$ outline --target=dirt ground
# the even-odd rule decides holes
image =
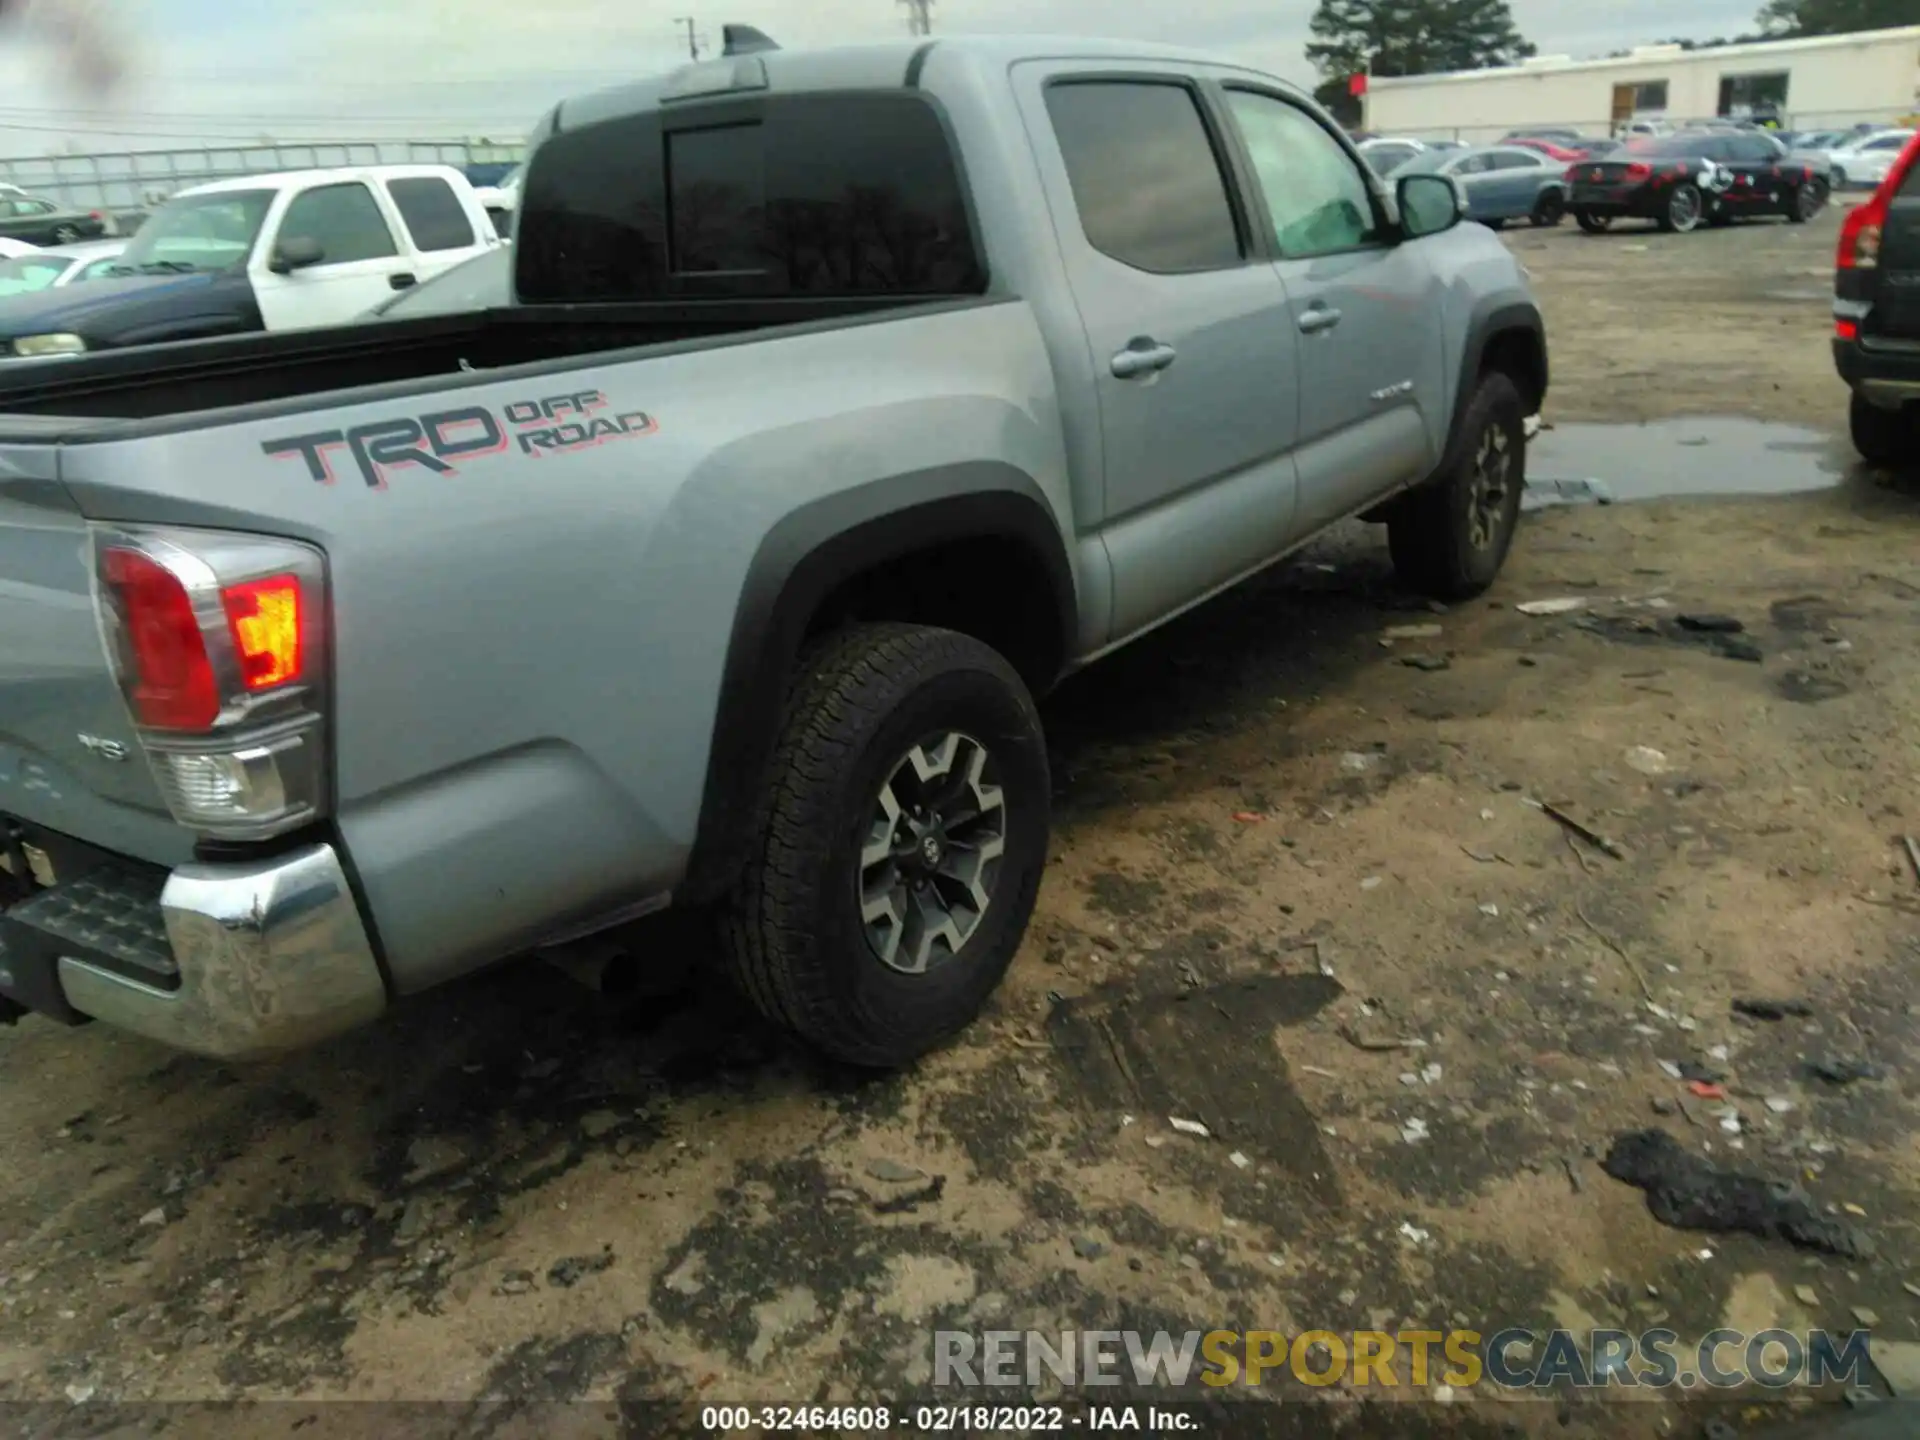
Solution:
[[[0,1037],[0,1400],[44,1402],[32,1426],[104,1432],[127,1417],[107,1402],[202,1402],[151,1414],[177,1432],[517,1434],[698,1432],[704,1404],[978,1400],[930,1387],[933,1329],[1394,1329],[1824,1327],[1919,1339],[1919,888],[1897,837],[1920,827],[1911,718],[1920,713],[1920,499],[1851,465],[1827,344],[1833,213],[1814,223],[1663,236],[1511,233],[1548,310],[1554,379],[1541,458],[1630,490],[1648,431],[1580,427],[1679,418],[1667,441],[1708,489],[1789,472],[1810,494],[1553,508],[1531,515],[1493,595],[1443,614],[1392,589],[1380,534],[1358,526],[1073,681],[1045,705],[1056,757],[1058,845],[1032,934],[993,1009],[959,1044],[905,1076],[869,1080],[821,1067],[708,993],[617,1012],[540,965],[511,967],[402,1008],[377,1027],[272,1069],[230,1070],[106,1031],[29,1022]],[[1760,1409],[1561,1390],[1532,1401],[1461,1389],[1448,1404],[1365,1406],[1358,1391],[1284,1385],[1223,1411],[1257,1434],[1694,1436],[1711,1414],[1747,1434]],[[1695,1152],[1804,1185],[1822,1215],[1865,1231],[1878,1255],[1841,1261],[1770,1240],[1668,1229],[1598,1164],[1616,1133],[1653,1125]],[[1805,1071],[1822,1056],[1870,1060],[1885,1076],[1837,1087]],[[1732,1012],[1743,995],[1806,1001],[1811,1015],[1766,1022]],[[1612,840],[1619,858],[1573,837],[1529,800],[1546,800]],[[1660,1062],[1722,1073],[1728,1099],[1696,1098]],[[1735,617],[1739,637],[1680,629],[1686,612]],[[1734,433],[1694,419],[1733,415],[1806,428]],[[321,1405],[334,1399],[457,1402],[407,1411]],[[1580,608],[1536,617],[1515,604],[1561,596]]]

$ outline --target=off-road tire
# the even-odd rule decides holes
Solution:
[[[1587,210],[1575,208],[1572,212],[1580,229],[1587,234],[1599,234],[1607,232],[1611,228],[1613,216],[1597,215]]]
[[[1495,580],[1509,551],[1517,525],[1525,479],[1525,405],[1511,377],[1492,371],[1483,375],[1461,418],[1442,474],[1396,500],[1387,522],[1389,549],[1398,578],[1408,587],[1438,599],[1459,600],[1482,594]],[[1511,461],[1505,492],[1489,532],[1489,544],[1474,544],[1474,511],[1478,493],[1474,471],[1484,435],[1495,429],[1504,433]]]
[[[1871,463],[1888,467],[1910,466],[1920,462],[1920,419],[1911,408],[1896,410],[1883,409],[1868,402],[1856,392],[1851,397],[1849,423],[1852,441],[1859,454]]]
[[[1008,662],[985,644],[957,632],[902,624],[856,625],[830,635],[803,654],[791,685],[754,839],[742,877],[719,909],[728,976],[761,1013],[825,1053],[850,1064],[878,1068],[901,1067],[950,1039],[973,1020],[1001,980],[1024,936],[1046,863],[1050,798],[1048,761],[1040,721],[1026,686]],[[860,850],[879,792],[912,748],[941,731],[970,735],[992,754],[1005,804],[1004,851],[986,908],[958,951],[916,975],[888,967],[870,944],[860,908]]]

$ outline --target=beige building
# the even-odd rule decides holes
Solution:
[[[1907,122],[1920,108],[1920,25],[1854,34],[1690,50],[1673,45],[1643,46],[1624,57],[1581,61],[1565,56],[1543,56],[1509,68],[1372,80],[1365,104],[1365,128],[1381,134],[1455,135],[1468,140],[1492,140],[1519,126],[1557,126],[1604,134],[1634,119],[1679,121],[1764,114],[1770,106],[1787,126],[1799,129],[1840,129],[1867,122]]]

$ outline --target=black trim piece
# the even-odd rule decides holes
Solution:
[[[929,40],[916,48],[909,60],[904,79],[905,89],[920,89],[922,76],[928,58],[938,43],[936,40]]]
[[[1062,536],[1037,484],[1014,468],[994,462],[976,462],[884,479],[824,497],[792,513],[770,531],[755,553],[738,599],[722,678],[696,840],[677,900],[697,902],[715,898],[730,885],[751,841],[795,663],[820,604],[843,583],[890,561],[947,543],[1007,538],[1033,552],[1054,591],[1059,658],[1063,664],[1077,630],[1077,602]]]

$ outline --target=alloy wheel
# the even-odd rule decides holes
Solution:
[[[1512,481],[1513,459],[1511,438],[1507,429],[1497,422],[1489,424],[1482,434],[1473,458],[1468,501],[1468,540],[1476,550],[1489,550],[1499,535]]]

